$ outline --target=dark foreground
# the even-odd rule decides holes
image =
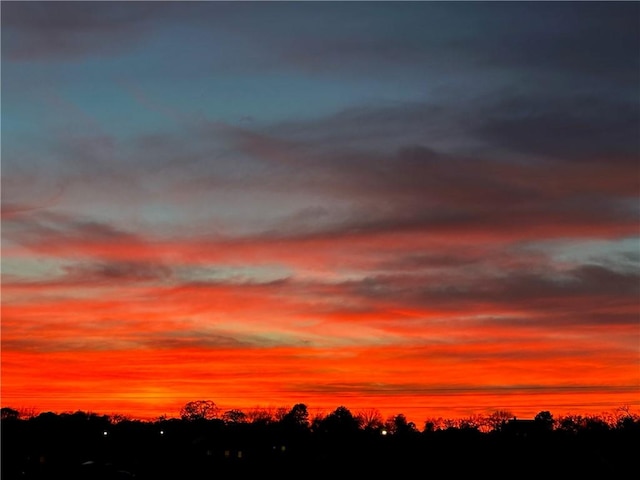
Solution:
[[[158,479],[197,480],[201,479],[284,478],[288,479],[313,478],[454,478],[488,475],[492,478],[544,477],[549,478],[629,478],[638,468],[640,437],[638,428],[579,432],[555,431],[500,431],[485,433],[472,429],[456,429],[383,435],[380,430],[319,432],[306,429],[284,429],[277,425],[243,425],[223,426],[209,422],[168,422],[164,424],[129,422],[106,426],[79,419],[78,423],[52,422],[48,424],[22,421],[2,421],[2,480],[33,479],[69,480]]]

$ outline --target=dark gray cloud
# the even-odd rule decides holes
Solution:
[[[121,246],[136,247],[142,247],[146,244],[144,238],[130,232],[111,225],[107,223],[73,217],[46,210],[28,212],[3,220],[2,238],[29,248],[37,249],[42,252],[70,251],[74,248],[78,248],[78,253],[82,252],[82,247],[87,246],[91,247],[102,246],[105,251],[111,248],[117,248]]]
[[[584,85],[594,82],[618,82],[634,89],[638,79],[637,41],[640,30],[638,5],[634,2],[343,2],[250,2],[65,2],[7,2],[3,7],[3,49],[10,58],[27,58],[107,52],[127,47],[144,37],[170,26],[186,26],[223,32],[239,44],[243,38],[255,53],[239,47],[242,54],[235,61],[236,66],[267,68],[291,67],[332,72],[341,75],[374,71],[381,75],[394,75],[399,69],[416,73],[469,74],[471,69],[491,68],[543,75],[565,73]]]
[[[66,280],[79,284],[89,285],[97,283],[115,283],[120,284],[124,282],[157,282],[169,279],[172,273],[170,269],[164,265],[147,262],[125,261],[110,261],[112,262],[94,263],[87,264],[85,263],[71,265],[64,268],[66,275]]]
[[[606,156],[619,161],[621,156],[636,162],[640,152],[640,96],[619,98],[615,92],[533,91],[518,89],[507,89],[482,96],[464,105],[453,100],[446,106],[436,103],[403,103],[354,107],[321,119],[284,123],[271,128],[265,133],[292,142],[314,144],[316,153],[340,149],[347,151],[368,149],[369,152],[386,152],[412,144],[425,145],[442,152],[460,155],[491,155],[506,159],[516,154],[532,157],[550,157],[563,160],[590,159]]]
[[[293,385],[292,391],[333,393],[345,397],[362,397],[362,395],[392,397],[410,394],[431,397],[459,395],[491,394],[500,395],[507,393],[512,394],[540,394],[546,391],[555,393],[559,391],[567,393],[571,392],[576,393],[603,392],[633,392],[635,388],[631,386],[607,385],[589,385],[569,386],[521,384],[514,383],[510,385],[496,386],[458,385],[454,386],[448,385],[421,383],[391,383],[387,384],[359,382],[346,383],[326,382],[322,385],[310,384],[297,384]],[[472,355],[477,355],[477,351],[473,351]],[[464,356],[463,351],[458,354]]]
[[[266,345],[270,342],[259,337],[239,338],[230,335],[218,334],[210,331],[182,329],[163,332],[147,330],[144,335],[140,335],[124,322],[125,328],[122,332],[117,332],[119,322],[109,318],[97,318],[95,324],[88,324],[76,325],[77,335],[72,337],[53,339],[44,332],[61,327],[54,322],[37,323],[28,337],[20,338],[3,339],[2,347],[8,351],[19,351],[49,353],[56,352],[74,351],[78,352],[103,351],[113,349],[114,343],[121,348],[152,348],[162,350],[166,349],[189,348],[219,349],[258,346]],[[113,343],[105,342],[106,338]],[[138,327],[145,330],[143,326]]]
[[[602,161],[617,161],[624,160],[637,162],[640,155],[640,98],[624,100],[594,95],[568,95],[561,97],[555,95],[502,98],[486,108],[481,108],[475,113],[478,119],[473,130],[495,148],[500,149],[506,148],[517,152],[571,160],[598,159]]]
[[[131,49],[134,44],[142,40],[149,31],[147,21],[155,10],[163,8],[162,2],[116,2],[35,1],[31,2],[7,2],[2,5],[2,51],[4,59],[15,60],[75,59],[95,54],[102,55],[118,54]]]
[[[144,337],[138,339],[141,345],[147,348],[162,349],[181,349],[185,348],[218,349],[246,347],[250,347],[261,343],[261,339],[257,336],[250,336],[242,337],[238,335],[230,335],[209,330],[182,328],[161,332],[152,332]]]
[[[311,154],[314,150],[312,146],[237,130],[233,133],[237,150],[276,167],[280,173],[268,185],[282,188],[286,185],[355,202],[362,208],[354,210],[352,219],[337,218],[336,229],[347,228],[351,231],[397,230],[466,231],[540,232],[540,236],[578,235],[589,230],[589,235],[602,235],[607,228],[612,236],[634,233],[638,215],[632,204],[639,187],[635,163],[624,157],[620,160],[596,157],[574,162],[552,159],[524,162],[508,162],[501,159],[467,157],[445,154],[420,146],[406,147],[389,154],[362,150],[337,149],[329,153]]]
[[[449,271],[449,276],[433,273],[425,274],[413,273],[372,276],[362,280],[341,283],[343,295],[353,301],[358,298],[372,309],[381,308],[381,315],[391,305],[439,311],[457,315],[461,312],[503,316],[507,312],[526,312],[527,320],[515,319],[509,322],[499,318],[495,322],[503,325],[507,323],[517,326],[536,325],[568,325],[593,323],[632,325],[636,323],[635,313],[640,292],[640,276],[638,272],[621,272],[594,265],[583,265],[564,272],[553,272],[551,265],[547,272],[530,273],[522,270],[505,271],[497,275],[467,268],[460,264],[457,270]]]
[[[482,48],[486,61],[495,66],[510,66],[534,75],[530,79],[538,80],[534,72],[547,73],[565,83],[567,91],[574,80],[573,88],[578,91],[585,86],[616,84],[629,93],[636,89],[640,75],[640,61],[638,41],[640,34],[640,6],[634,2],[549,2],[542,4],[538,2],[512,2],[485,7],[494,10],[496,20],[490,24],[498,30],[490,29],[469,47],[473,49]]]

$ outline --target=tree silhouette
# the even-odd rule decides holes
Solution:
[[[1,420],[17,420],[20,416],[20,414],[18,410],[10,408],[11,407],[3,407],[0,411],[0,416]]]
[[[359,423],[360,428],[364,429],[366,431],[378,430],[383,429],[384,423],[381,413],[378,409],[366,409],[357,413],[356,417]]]
[[[342,434],[353,433],[359,429],[359,423],[358,419],[354,417],[349,409],[344,406],[339,406],[327,416],[320,420],[320,430],[331,434]]]
[[[539,427],[543,431],[552,431],[555,422],[552,415],[549,411],[540,411],[534,418],[534,420]]]
[[[583,428],[585,423],[585,419],[580,415],[565,415],[559,419],[557,428],[562,431],[575,434]]]
[[[246,415],[249,422],[253,424],[259,425],[265,425],[270,424],[273,420],[273,414],[267,409],[257,407],[247,411]]]
[[[216,403],[203,400],[188,403],[181,411],[182,418],[160,418],[153,421],[132,420],[80,411],[60,413],[46,412],[34,417],[16,416],[16,409],[2,408],[2,479],[43,480],[53,478],[104,480],[122,478],[121,473],[134,472],[137,479],[176,478],[183,480],[200,480],[204,478],[253,478],[258,477],[301,478],[303,472],[311,468],[320,475],[350,476],[357,472],[360,478],[378,478],[386,470],[392,478],[407,478],[413,475],[413,468],[426,458],[432,458],[455,474],[471,478],[482,461],[499,454],[503,461],[501,471],[491,470],[494,478],[513,478],[514,473],[524,469],[533,476],[542,478],[551,474],[572,478],[627,478],[626,473],[634,468],[640,436],[640,415],[627,411],[621,416],[604,417],[571,415],[559,418],[556,429],[551,412],[541,411],[532,419],[517,420],[504,414],[493,415],[498,431],[480,430],[481,416],[455,420],[436,418],[427,421],[422,433],[402,414],[389,417],[386,425],[392,435],[381,435],[375,428],[378,416],[373,410],[353,416],[347,407],[341,406],[329,414],[315,418],[310,429],[307,405],[300,403],[289,409],[276,420],[271,410],[256,410],[249,416],[238,410],[228,410],[218,420]]]
[[[305,404],[300,403],[293,406],[293,408],[282,417],[281,422],[282,424],[292,428],[307,428],[309,425],[309,414],[307,408]]]
[[[386,425],[387,430],[392,434],[403,435],[415,433],[418,431],[414,422],[409,422],[404,414],[400,413],[400,414],[393,416],[387,420]]]
[[[512,412],[507,410],[497,410],[490,415],[487,419],[490,428],[496,431],[500,431],[506,424],[510,419],[515,418]]]
[[[247,420],[247,415],[240,410],[236,409],[231,410],[227,411],[223,414],[223,419],[225,423],[230,423],[234,424],[239,423],[245,423]]]
[[[199,400],[195,401],[190,401],[183,406],[180,411],[180,417],[184,420],[191,420],[189,421],[206,419],[208,420],[217,418],[219,410],[216,404],[210,400]]]

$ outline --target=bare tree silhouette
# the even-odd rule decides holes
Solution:
[[[190,401],[183,406],[180,411],[180,417],[184,420],[214,419],[218,417],[219,409],[213,401],[209,400],[198,400],[196,401]]]

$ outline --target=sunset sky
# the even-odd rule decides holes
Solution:
[[[420,427],[431,417],[459,418],[505,410],[526,418],[546,409],[553,414],[600,414],[624,406],[640,410],[640,2],[103,2],[2,2],[2,324],[1,406],[59,412],[80,410],[145,418],[176,416],[187,401],[209,399],[225,410],[307,405],[309,412],[378,409],[384,417],[401,413]]]

